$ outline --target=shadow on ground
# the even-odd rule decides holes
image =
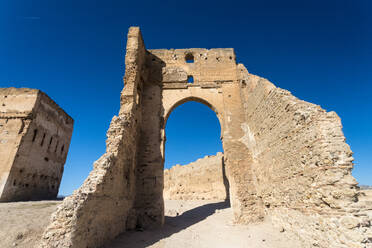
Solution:
[[[154,244],[157,242],[191,226],[205,219],[209,216],[214,214],[216,210],[229,208],[230,206],[229,200],[224,202],[212,203],[200,206],[190,210],[186,211],[182,214],[178,216],[173,217],[165,216],[165,226],[156,230],[136,231],[129,231],[121,235],[112,242],[104,247],[107,248],[124,248],[129,247],[144,248]]]

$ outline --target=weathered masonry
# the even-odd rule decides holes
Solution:
[[[94,164],[94,168],[82,186],[71,196],[66,198],[53,215],[51,223],[45,231],[40,247],[98,247],[126,230],[137,227],[152,228],[161,227],[164,221],[163,184],[163,172],[165,137],[164,129],[168,116],[174,108],[188,101],[197,101],[205,104],[214,110],[220,122],[226,172],[229,183],[229,195],[236,222],[242,223],[257,222],[269,215],[276,224],[285,228],[287,234],[299,235],[306,247],[314,245],[320,247],[362,247],[370,240],[370,217],[358,204],[358,194],[357,181],[351,176],[353,154],[345,141],[339,117],[333,112],[327,112],[318,106],[298,99],[285,90],[276,87],[266,79],[250,74],[242,64],[236,64],[234,49],[200,49],[146,50],[139,28],[134,27],[129,30],[125,60],[126,66],[124,81],[125,85],[121,95],[121,106],[118,116],[114,116],[107,134],[106,153]]]
[[[45,94],[38,90],[22,88],[0,88],[0,201],[14,201],[42,199],[51,199],[56,197],[62,176],[68,150],[73,129],[73,119],[69,116],[52,100]]]
[[[187,165],[182,166],[178,164],[168,169],[164,170],[164,183],[163,196],[165,200],[222,200],[220,201],[228,200],[228,193],[229,187],[224,168],[223,158],[223,154],[219,152],[214,156],[206,156],[195,161]]]

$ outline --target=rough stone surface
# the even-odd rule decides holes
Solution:
[[[118,116],[113,118],[108,133],[106,153],[95,163],[94,168],[82,186],[59,206],[43,236],[40,247],[98,247],[129,229],[162,227],[164,221],[164,202],[163,198],[164,172],[165,125],[169,115],[174,108],[188,101],[197,101],[205,104],[215,111],[221,125],[221,136],[224,152],[224,162],[229,185],[229,195],[235,221],[241,223],[257,222],[269,217],[289,235],[302,236],[305,247],[368,247],[371,243],[371,219],[366,206],[358,203],[357,181],[351,176],[353,154],[345,141],[339,117],[333,112],[327,112],[316,105],[302,101],[264,79],[248,73],[244,66],[236,63],[234,49],[196,49],[146,50],[138,27],[129,29],[126,59],[125,85],[121,97],[121,107]],[[193,77],[193,83],[187,82]]]
[[[287,91],[276,87],[265,79],[249,74],[243,66],[239,64],[240,74],[241,96],[243,100],[246,119],[244,126],[246,135],[241,139],[252,153],[253,160],[251,166],[254,177],[253,183],[257,191],[257,195],[263,202],[265,214],[272,216],[274,222],[300,237],[304,243],[304,247],[316,246],[321,247],[370,247],[372,242],[371,235],[371,211],[359,201],[359,191],[356,180],[351,175],[353,164],[352,152],[345,142],[340,119],[335,112],[327,112],[316,105],[297,99]]]
[[[14,201],[42,199],[54,199],[57,195],[64,168],[73,129],[73,119],[69,116],[52,100],[45,94],[39,90],[23,88],[0,88],[0,201],[4,202],[9,201]]]
[[[228,197],[228,182],[225,173],[223,163],[223,153],[218,153],[214,156],[207,156],[189,164],[184,166],[176,165],[171,168],[164,171],[164,188],[163,195],[165,200],[226,200]]]

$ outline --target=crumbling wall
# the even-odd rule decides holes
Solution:
[[[164,160],[161,151],[161,144],[162,140],[161,133],[161,126],[163,121],[162,116],[162,87],[161,83],[163,63],[151,54],[146,51],[146,60],[145,65],[149,72],[141,73],[142,87],[138,89],[141,93],[140,99],[142,110],[142,118],[139,122],[140,126],[139,133],[140,131],[139,149],[137,150],[136,181],[136,186],[135,207],[133,212],[136,217],[136,226],[143,228],[158,228],[162,226],[164,222],[164,204],[162,192],[163,190],[163,164]]]
[[[160,127],[164,128],[168,117],[177,106],[188,101],[196,101],[204,104],[212,109],[216,114],[220,122],[221,128],[221,136],[224,152],[224,162],[226,170],[226,174],[229,181],[229,188],[230,202],[232,206],[235,220],[240,223],[244,223],[261,220],[263,217],[263,213],[260,199],[255,192],[251,169],[252,157],[251,153],[241,140],[244,135],[244,130],[241,125],[245,122],[245,117],[240,94],[240,87],[237,78],[238,72],[235,57],[234,49],[230,48],[220,49],[208,49],[193,48],[189,49],[158,49],[148,51],[155,56],[152,66],[156,63],[163,63],[162,72],[162,77],[160,80],[162,87],[162,96],[163,114],[164,124]],[[164,129],[162,131],[162,146],[164,150],[165,134]],[[186,77],[193,77],[194,82],[188,82]],[[158,167],[158,172],[162,173],[162,167]],[[150,188],[155,187],[152,184]]]
[[[10,201],[44,199],[51,199],[56,197],[57,195],[68,151],[73,129],[73,119],[69,116],[51,99],[45,94],[39,90],[23,88],[0,88],[0,95],[0,191],[0,201]]]
[[[247,122],[243,124],[245,135],[242,140],[252,153],[253,158],[252,169],[255,178],[254,182],[258,197],[262,198],[265,213],[271,216],[275,223],[281,226],[289,232],[297,234],[306,245],[322,247],[365,247],[365,242],[371,242],[370,217],[357,205],[358,198],[357,183],[351,174],[353,157],[351,150],[345,142],[340,119],[334,112],[327,112],[316,105],[297,99],[287,91],[276,87],[265,79],[249,74],[241,64],[239,68],[240,76],[241,92]]]
[[[138,28],[130,28],[128,35],[126,60],[125,85],[121,95],[121,105],[119,116],[114,116],[107,133],[106,152],[99,160],[94,163],[94,168],[81,187],[70,196],[66,198],[53,215],[51,222],[44,233],[40,247],[98,247],[127,229],[134,228],[136,223],[135,217],[133,213],[133,207],[135,196],[135,168],[137,161],[136,155],[137,151],[139,128],[138,124],[141,120],[140,96],[137,90],[141,83],[140,75],[143,68],[145,53],[144,45]]]
[[[334,112],[327,113],[318,106],[297,99],[287,91],[277,88],[265,79],[249,74],[243,66],[236,64],[233,49],[190,49],[152,50],[146,51],[138,28],[131,28],[128,35],[126,61],[125,86],[122,92],[119,116],[113,118],[108,133],[106,153],[94,164],[94,168],[83,185],[62,203],[44,234],[41,247],[98,247],[125,230],[137,227],[159,227],[164,223],[163,182],[163,169],[166,120],[172,110],[182,103],[193,100],[206,104],[215,111],[221,123],[224,160],[229,186],[230,201],[236,222],[243,223],[259,221],[268,216],[291,235],[297,235],[304,241],[304,246],[335,247],[362,247],[371,242],[370,216],[358,202],[358,192],[355,179],[351,176],[352,164],[352,154],[342,133],[340,120]],[[187,82],[192,76],[195,82]]]
[[[163,190],[164,199],[173,200],[226,200],[228,197],[228,182],[225,174],[223,162],[223,153],[218,153],[213,156],[206,156],[184,166],[176,165],[168,169],[164,170],[164,192]]]
[[[11,170],[18,151],[18,148],[25,133],[25,125],[29,126],[31,119],[31,113],[37,99],[37,90],[24,90],[20,91],[15,88],[0,88],[0,198],[4,199],[3,194],[7,189],[6,185],[9,179],[9,174]]]

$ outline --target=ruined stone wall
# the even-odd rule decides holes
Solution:
[[[141,101],[141,112],[142,118],[139,122],[140,127],[139,132],[140,132],[139,149],[137,150],[136,179],[136,192],[134,213],[136,217],[136,221],[135,226],[143,228],[150,228],[162,226],[164,222],[164,203],[162,194],[163,186],[163,176],[162,169],[164,161],[161,152],[161,145],[162,140],[161,136],[162,114],[162,85],[160,84],[162,63],[159,63],[154,56],[146,51],[145,66],[148,71],[141,73],[142,87],[138,89],[141,94],[140,103]]]
[[[118,116],[114,116],[107,133],[106,152],[99,160],[94,163],[94,168],[81,187],[70,196],[66,198],[53,215],[51,222],[44,233],[40,247],[98,247],[102,245],[108,240],[112,239],[125,230],[134,228],[136,224],[136,218],[134,210],[136,183],[135,184],[137,158],[136,156],[140,130],[138,125],[141,121],[141,110],[140,105],[141,97],[138,91],[141,87],[141,73],[144,69],[145,51],[143,42],[138,28],[130,28],[128,35],[126,59],[125,85],[121,95],[121,108]]]
[[[362,247],[371,242],[370,216],[359,203],[355,179],[351,176],[352,162],[351,152],[342,133],[340,120],[334,112],[328,113],[316,105],[299,100],[286,91],[278,88],[266,80],[248,73],[244,66],[236,64],[233,49],[195,49],[145,50],[139,28],[129,28],[126,59],[125,85],[121,97],[121,106],[119,114],[113,118],[107,134],[107,152],[94,164],[94,168],[82,186],[61,204],[44,234],[41,247],[98,247],[128,229],[139,227],[147,228],[160,227],[164,222],[164,205],[163,198],[164,176],[163,165],[166,136],[165,127],[167,119],[174,108],[188,101],[199,101],[214,110],[220,121],[226,173],[229,184],[229,194],[235,221],[241,223],[252,223],[269,217],[289,235],[297,235],[303,239],[304,247]],[[188,82],[191,76],[195,82]]]
[[[1,124],[0,128],[1,146],[0,174],[1,180],[1,201],[9,201],[39,199],[48,199],[55,198],[57,195],[69,146],[73,128],[73,120],[53,101],[49,97],[39,90],[28,89],[4,88],[0,91],[1,106],[0,109],[0,118]]]
[[[245,117],[241,100],[239,83],[237,80],[238,73],[234,50],[230,48],[222,49],[206,49],[192,48],[190,49],[160,49],[148,50],[154,57],[150,66],[151,68],[159,64],[161,67],[161,77],[158,78],[162,86],[162,107],[161,116],[163,120],[161,138],[162,142],[160,144],[163,151],[165,147],[166,134],[164,130],[167,119],[173,110],[179,105],[188,101],[196,101],[204,104],[212,109],[216,114],[219,119],[221,127],[221,138],[225,154],[224,161],[226,168],[226,172],[230,185],[229,189],[230,201],[233,208],[236,221],[241,222],[257,221],[263,218],[263,213],[260,206],[260,200],[255,193],[255,188],[249,182],[253,181],[250,164],[252,160],[250,152],[240,139],[244,136],[244,131],[241,124],[245,122]],[[158,166],[155,170],[159,173],[162,173],[162,166]],[[188,77],[193,77],[194,81],[190,82],[186,81]],[[249,183],[249,187],[244,186]],[[153,194],[159,194],[158,191]],[[154,188],[153,184],[150,188]]]
[[[36,90],[25,91],[22,93],[14,88],[1,88],[0,91],[0,195],[1,195],[8,180],[9,173],[13,165],[16,154],[23,135],[24,124],[27,119],[30,123],[32,109],[35,104],[37,97]]]
[[[190,49],[157,49],[147,50],[154,55],[157,60],[164,63],[162,74],[162,81],[164,88],[174,88],[178,89],[183,88],[187,88],[188,76],[192,76],[194,80],[193,85],[198,85],[204,87],[215,87],[216,83],[228,82],[232,82],[236,80],[236,71],[235,54],[233,48],[217,48],[213,49],[195,48]]]
[[[218,153],[213,156],[206,156],[186,165],[176,165],[168,169],[164,170],[164,192],[163,190],[164,199],[173,200],[227,200],[229,191],[227,179],[225,174],[223,162],[223,153]]]
[[[357,203],[358,198],[357,183],[351,174],[353,157],[351,150],[345,142],[340,119],[334,112],[327,112],[316,105],[297,99],[287,91],[276,87],[265,79],[249,74],[244,67],[240,65],[240,76],[246,121],[243,125],[245,136],[241,139],[252,153],[253,157],[252,169],[254,176],[254,183],[258,197],[262,198],[263,203],[266,214],[272,216],[274,222],[300,237],[306,246],[329,247],[365,247],[365,243],[371,235],[370,218]],[[369,234],[364,233],[369,230]]]

